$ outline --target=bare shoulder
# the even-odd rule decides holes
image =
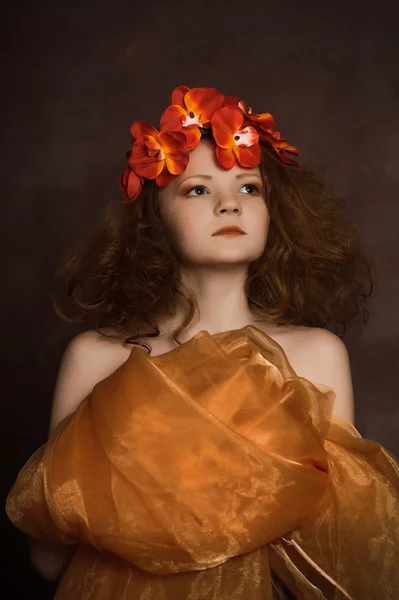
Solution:
[[[108,362],[117,362],[126,360],[132,348],[132,346],[110,337],[103,335],[99,332],[94,330],[88,330],[76,336],[67,346],[64,356],[70,357],[84,354],[91,364],[90,359],[97,359]],[[104,334],[111,333],[111,331],[103,330]]]
[[[315,327],[303,327],[294,332],[292,338],[292,342],[298,350],[299,355],[299,349],[302,349],[303,363],[304,365],[308,364],[310,369],[315,364],[318,371],[327,360],[330,364],[332,361],[337,364],[342,362],[349,363],[349,355],[345,344],[339,336],[330,331],[323,328]]]
[[[346,351],[346,346],[339,336],[326,329],[318,327],[312,327],[299,326],[290,328],[289,332],[291,335],[292,344],[300,346],[306,345],[304,346],[310,350],[320,347],[333,349],[337,350]]]
[[[333,415],[342,417],[354,424],[354,401],[350,362],[349,354],[345,344],[339,336],[325,329],[316,327],[301,327],[291,330],[286,354],[297,375],[309,380],[315,385],[321,384],[330,387],[336,395],[333,411]]]
[[[120,341],[102,335],[96,331],[91,330],[82,333],[75,337],[68,345],[63,355],[60,370],[67,369],[69,376],[73,372],[80,375],[80,379],[84,375],[90,383],[100,377],[103,379],[114,371],[127,360],[132,349],[132,345],[127,345]]]
[[[79,405],[91,392],[96,384],[107,377],[119,368],[128,358],[132,347],[116,340],[107,337],[96,331],[91,330],[82,333],[75,337],[68,345],[63,354],[58,374],[54,392],[51,416],[50,431],[65,417],[76,410]]]

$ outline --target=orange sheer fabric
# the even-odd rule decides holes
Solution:
[[[395,600],[399,587],[399,472],[397,460],[377,442],[363,439],[354,427],[343,419],[331,417],[335,393],[324,385],[316,386],[295,374],[280,345],[251,325],[238,330],[211,335],[203,330],[179,348],[153,358],[135,346],[127,362],[98,385],[73,415],[65,419],[22,469],[7,501],[7,514],[16,526],[36,538],[80,544],[57,589],[56,600],[73,599],[118,600],[200,600],[204,599],[271,600],[279,595],[271,589],[273,577],[279,578],[297,599]]]

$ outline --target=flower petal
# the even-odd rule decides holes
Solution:
[[[256,126],[265,131],[270,128],[274,127],[275,123],[273,118],[271,114],[269,113],[256,114],[252,113],[248,113],[245,115],[248,120],[248,124]]]
[[[160,120],[160,127],[161,131],[180,130],[182,127],[182,117],[187,114],[187,111],[179,105],[170,105],[162,114]]]
[[[197,147],[201,139],[201,133],[198,127],[191,127],[187,128],[184,128],[183,131],[182,131],[186,138],[186,142],[187,150],[189,151]]]
[[[129,198],[133,200],[140,194],[142,187],[142,179],[132,170],[130,170],[127,185],[127,193]]]
[[[186,137],[182,131],[164,131],[159,133],[158,140],[165,154],[169,154],[173,149],[177,149],[182,151],[187,152],[186,143]]]
[[[162,149],[165,154],[165,160],[168,171],[174,175],[182,173],[185,169],[189,161],[188,150],[186,144],[186,138],[184,134],[180,132],[162,132],[158,135],[160,143],[162,144]]]
[[[176,88],[175,88],[173,92],[172,93],[172,104],[181,106],[181,107],[185,108],[184,98],[186,94],[186,93],[191,89],[186,86],[180,86]]]
[[[137,198],[141,191],[143,182],[141,177],[140,177],[133,171],[128,166],[120,179],[120,187],[126,198],[126,202],[131,201]]]
[[[237,96],[226,96],[224,100],[223,106],[224,106],[230,105],[237,106],[239,105],[239,101]]]
[[[260,137],[268,141],[272,145],[274,149],[279,149],[297,156],[301,156],[298,150],[293,146],[289,144],[288,140],[281,138],[280,132],[276,131],[271,131],[266,132],[260,132]]]
[[[187,113],[185,109],[177,105],[171,105],[162,113],[160,122],[161,132],[172,131],[178,131],[184,134],[186,140],[187,150],[192,150],[200,143],[201,134],[197,125],[183,126],[182,120]]]
[[[136,140],[140,137],[144,135],[149,135],[154,137],[158,134],[158,130],[153,127],[147,123],[143,121],[135,121],[131,126],[131,134]]]
[[[293,154],[297,156],[300,156],[300,154],[298,150],[294,147],[288,144],[288,142],[284,143],[286,144],[275,144],[275,145],[278,149],[288,153]]]
[[[180,152],[179,154],[166,156],[165,162],[168,170],[171,174],[176,175],[183,173],[185,170],[189,161],[188,153],[184,155]]]
[[[150,157],[155,157],[159,160],[163,160],[165,157],[163,150],[159,142],[155,138],[151,136],[145,135],[143,138],[143,142],[147,149],[147,152]]]
[[[134,142],[131,155],[129,159],[129,164],[134,171],[139,175],[148,179],[153,179],[157,177],[162,170],[164,165],[164,160],[159,160],[153,156],[152,157],[148,155],[148,150],[144,142],[144,138],[140,138]]]
[[[234,142],[233,137],[236,132],[240,129],[243,122],[243,116],[242,112],[239,108],[232,105],[228,105],[216,111],[213,115],[211,120],[213,136],[218,146],[226,149],[231,148]]]
[[[234,147],[234,151],[237,157],[238,162],[242,167],[251,168],[259,167],[261,152],[260,146],[257,142],[256,144],[249,146],[251,147],[242,146],[238,146]]]
[[[294,147],[290,145],[287,139],[281,137],[280,132],[273,132],[273,144],[278,148],[295,155],[300,156],[300,154],[298,150]]]
[[[231,169],[236,163],[236,158],[234,153],[231,148],[227,149],[221,148],[218,146],[216,146],[216,155],[220,165],[227,169]]]
[[[174,175],[169,172],[166,167],[165,167],[155,180],[156,185],[163,187],[167,185],[173,180],[174,176]]]
[[[209,125],[210,120],[215,111],[222,107],[224,100],[224,95],[215,89],[213,88],[192,88],[186,93],[184,100],[188,113],[192,112],[197,116],[201,116],[201,123],[203,127]]]
[[[297,156],[301,156],[300,152],[294,147],[290,145],[289,145],[285,147],[284,146],[284,151],[295,155]]]

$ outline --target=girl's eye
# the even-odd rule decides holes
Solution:
[[[201,185],[198,185],[191,188],[184,196],[197,196],[204,195],[209,192],[205,186]],[[245,193],[250,195],[254,195],[261,192],[258,186],[254,184],[245,184],[239,188],[239,191],[245,188]]]
[[[260,191],[256,185],[254,184],[244,184],[240,189],[240,190],[244,188],[247,190],[245,191],[251,195],[258,193],[260,193]]]
[[[206,187],[202,185],[197,185],[199,186],[195,186],[189,190],[189,192],[184,195],[189,196],[197,195],[197,196],[205,194],[207,189]]]

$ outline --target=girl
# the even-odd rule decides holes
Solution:
[[[132,124],[133,143],[127,168],[120,181],[127,201],[110,206],[93,237],[72,251],[59,274],[67,283],[69,307],[57,299],[54,305],[61,316],[86,322],[90,329],[71,341],[63,357],[55,391],[48,442],[35,453],[21,471],[7,501],[7,513],[15,525],[31,536],[32,560],[43,576],[59,580],[56,599],[267,599],[394,599],[398,586],[398,467],[396,459],[376,442],[363,439],[354,427],[353,395],[348,354],[339,336],[325,328],[344,327],[362,311],[367,318],[366,299],[372,292],[372,270],[353,227],[346,221],[341,200],[330,194],[321,172],[301,166],[292,158],[300,153],[280,135],[269,113],[255,114],[244,102],[209,88],[180,87],[172,93],[172,104],[162,113],[159,131],[139,120]]]

